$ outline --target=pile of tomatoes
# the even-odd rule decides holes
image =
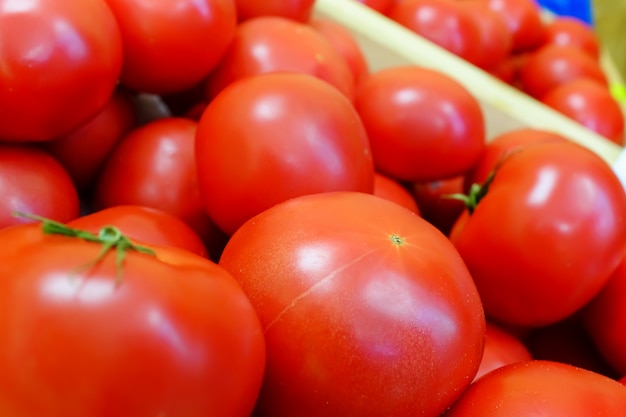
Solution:
[[[410,65],[372,72],[354,36],[335,22],[314,16],[314,0],[177,0],[153,2],[134,0],[0,0],[0,349],[0,415],[27,417],[199,417],[440,416],[623,415],[626,407],[626,363],[626,194],[612,168],[594,153],[546,129],[518,129],[488,139],[480,103],[460,84],[442,73]],[[387,11],[413,7],[418,1],[399,0]],[[384,3],[363,2],[383,12]]]

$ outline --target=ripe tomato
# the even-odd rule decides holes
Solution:
[[[513,363],[521,362],[533,359],[532,355],[521,340],[510,332],[491,322],[487,322],[485,345],[479,369],[474,379],[475,380],[494,370]]]
[[[361,83],[355,98],[355,106],[362,119],[370,139],[375,165],[379,171],[400,180],[411,181],[428,181],[460,175],[471,167],[476,161],[485,144],[485,123],[479,103],[461,84],[441,73],[414,65],[385,69],[372,74]]]
[[[606,360],[620,375],[626,375],[626,334],[624,330],[626,323],[626,250],[620,264],[613,273],[610,279],[599,295],[583,310],[583,322],[595,345]]]
[[[474,383],[463,393],[461,397],[443,417],[510,417],[547,416],[588,417],[590,416],[621,417],[626,409],[626,388],[614,380],[599,374],[569,365],[548,361],[526,361],[503,367],[487,375]]]
[[[571,46],[545,45],[530,55],[520,69],[520,79],[523,90],[535,98],[541,99],[548,92],[561,84],[581,78],[590,78],[596,80],[604,85],[608,85],[606,78],[598,62],[577,47]]]
[[[46,141],[68,134],[97,114],[105,104],[115,88],[122,66],[122,44],[119,28],[112,13],[101,0],[53,0],[19,1],[1,0],[0,5],[0,38],[2,42],[0,49],[0,102],[2,106],[0,113],[0,139],[4,141]]]
[[[382,14],[386,15],[398,0],[355,0],[360,3],[361,3],[378,12]]]
[[[139,0],[105,0],[114,13],[122,32],[124,52],[124,64],[120,81],[129,88],[140,92],[155,93],[167,93],[180,91],[193,86],[203,80],[221,59],[234,34],[237,20],[234,0],[161,0],[156,2]]]
[[[605,137],[619,145],[624,144],[624,116],[618,103],[607,86],[592,79],[581,78],[557,86],[545,94],[541,101],[545,104],[574,120],[591,130]]]
[[[273,72],[292,72],[305,73],[319,78],[335,86],[350,99],[354,93],[354,76],[344,57],[340,55],[324,36],[307,24],[280,17],[257,17],[239,24],[234,39],[220,63],[209,78],[206,87],[206,98],[211,99],[232,82],[250,76]]]
[[[407,188],[402,184],[394,179],[378,172],[376,172],[374,178],[374,185],[373,194],[394,202],[406,208],[419,215],[420,213],[419,208],[414,198]]]
[[[27,218],[14,216],[15,212],[44,216],[58,221],[65,222],[78,217],[80,213],[79,198],[76,190],[69,175],[61,165],[52,156],[37,148],[25,145],[0,144],[0,197],[0,229],[11,225],[31,221]]]
[[[536,327],[551,324],[563,319],[579,309],[599,292],[619,263],[626,243],[626,195],[618,178],[609,165],[589,150],[571,141],[538,143],[523,147],[508,157],[498,168],[492,181],[471,212],[465,211],[453,228],[450,237],[466,263],[479,290],[487,315],[502,323],[521,326]]]
[[[544,42],[546,35],[545,25],[542,20],[541,16],[540,9],[535,0],[482,0],[486,2],[491,9],[499,14],[506,22],[513,39],[513,43],[512,48],[513,52],[519,52],[532,50],[540,46]]]
[[[448,235],[452,227],[465,208],[464,203],[459,200],[446,197],[458,193],[463,193],[464,176],[457,176],[452,178],[423,182],[414,182],[410,188],[411,192],[415,199],[419,208],[422,217],[446,235]]]
[[[44,143],[44,148],[54,156],[64,167],[71,177],[78,191],[87,195],[94,183],[106,159],[116,145],[134,126],[136,122],[136,116],[131,95],[125,91],[118,88],[100,113],[86,124],[69,134]]]
[[[110,250],[97,262],[104,244],[73,237],[44,234],[40,225],[31,224],[12,227],[0,232],[0,302],[5,310],[0,317],[0,414],[4,416],[37,417],[41,416],[58,417],[127,417],[167,415],[193,417],[217,416],[248,417],[258,395],[264,370],[265,349],[262,331],[257,315],[236,281],[224,269],[205,259],[175,248],[152,248],[154,256],[127,247],[111,229],[105,234],[110,240]],[[117,263],[120,249],[126,254],[120,267]]]
[[[201,256],[208,256],[204,243],[196,232],[188,225],[177,217],[164,211],[144,206],[134,205],[119,205],[90,213],[68,222],[67,226],[96,233],[102,228],[109,225],[117,227],[127,237],[136,241],[158,246],[168,246],[181,248]]]
[[[255,307],[263,325],[267,349],[267,368],[255,416],[287,417],[368,416],[413,416],[436,417],[452,403],[467,386],[478,369],[485,336],[485,324],[480,300],[468,271],[448,239],[414,213],[385,199],[364,193],[336,192],[299,197],[272,207],[246,223],[230,238],[219,264],[234,275]]]
[[[358,83],[364,76],[368,75],[369,71],[368,63],[356,39],[349,30],[333,20],[325,18],[313,18],[309,24],[323,36],[327,39],[330,44],[342,55],[347,62],[352,72],[355,82]]]
[[[301,22],[307,22],[310,18],[315,0],[265,0],[261,1],[257,0],[235,0],[238,19],[241,21],[256,17],[265,16],[278,16]]]
[[[250,77],[233,84],[219,94],[207,107],[200,120],[196,138],[196,156],[200,190],[206,212],[225,233],[230,235],[248,219],[279,202],[301,195],[329,191],[359,191],[369,193],[373,191],[374,169],[367,134],[353,105],[341,92],[327,83],[309,75],[292,73],[274,73]]]
[[[140,205],[159,209],[180,218],[190,226],[207,242],[213,238],[214,228],[210,219],[203,210],[197,180],[194,144],[197,123],[189,119],[168,117],[156,120],[132,130],[125,136],[112,153],[103,167],[95,188],[93,200],[96,210],[121,205]]]
[[[475,63],[480,54],[481,35],[475,21],[466,9],[453,0],[403,0],[396,3],[388,13],[389,18],[460,57],[470,62]]]
[[[592,28],[582,21],[574,17],[562,16],[557,16],[551,22],[546,25],[546,36],[545,43],[566,46],[574,46],[586,52],[595,59],[599,58],[600,43],[596,34]]]

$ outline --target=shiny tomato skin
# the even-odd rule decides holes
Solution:
[[[175,247],[186,250],[200,256],[208,257],[207,251],[201,238],[191,227],[175,216],[161,210],[139,205],[121,205],[107,208],[84,215],[67,223],[71,227],[96,233],[102,228],[109,225],[117,227],[122,233],[135,241],[146,243],[157,246]]]
[[[474,63],[480,54],[480,43],[481,36],[476,22],[468,12],[457,2],[453,0],[403,0],[397,2],[388,13],[389,18],[454,54],[470,62]]]
[[[488,321],[486,328],[486,334],[485,345],[479,369],[474,380],[478,379],[489,372],[507,365],[533,359],[532,354],[520,339],[510,332],[500,326]]]
[[[337,192],[299,197],[270,208],[243,225],[231,238],[220,260],[220,265],[233,274],[255,306],[263,325],[267,349],[267,366],[264,382],[254,415],[259,417],[384,416],[439,416],[470,382],[478,367],[484,340],[484,316],[471,278],[455,250],[444,236],[414,213],[382,198],[363,193]]]
[[[121,76],[122,84],[135,91],[158,94],[175,92],[190,88],[204,79],[219,62],[233,37],[237,20],[234,0],[163,0],[156,2],[140,0],[105,0],[115,15],[122,34],[124,50],[124,64]]]
[[[87,123],[69,134],[44,143],[44,148],[62,164],[72,178],[78,191],[84,194],[88,194],[96,179],[103,164],[117,143],[134,127],[137,119],[131,95],[125,91],[118,88],[101,111]]]
[[[485,145],[485,123],[481,108],[477,100],[460,84],[446,75],[433,70],[414,66],[402,66],[377,71],[365,79],[359,86],[355,99],[355,106],[361,117],[369,136],[375,164],[380,172],[400,180],[409,181],[428,181],[460,175],[474,164]]]
[[[225,233],[230,235],[248,219],[279,202],[301,195],[329,191],[356,191],[371,193],[373,189],[374,169],[368,138],[358,114],[349,100],[338,90],[327,83],[309,75],[290,73],[274,73],[247,78],[229,86],[208,105],[200,119],[196,139],[196,158],[201,196],[206,212]]]
[[[210,219],[203,210],[197,180],[197,172],[195,164],[195,135],[197,128],[197,122],[186,118],[165,117],[132,129],[121,141],[106,161],[98,178],[94,192],[93,200],[94,208],[98,210],[119,205],[141,205],[162,210],[179,218],[188,224],[206,241],[211,241],[215,230]]]
[[[22,142],[47,141],[69,133],[96,115],[106,103],[115,88],[122,66],[122,45],[120,32],[114,16],[102,0],[42,0],[22,2],[3,0],[0,5],[0,102],[4,103],[0,116],[0,140]]]
[[[293,72],[309,74],[325,81],[334,86],[350,98],[354,95],[355,81],[351,70],[344,58],[335,49],[324,36],[307,24],[276,16],[266,16],[250,19],[238,25],[234,38],[220,63],[213,72],[206,83],[205,97],[210,100],[232,82],[250,76],[274,72]]]
[[[520,78],[522,89],[530,95],[541,100],[548,92],[560,85],[581,78],[588,78],[598,81],[604,85],[608,85],[606,77],[597,61],[576,47],[572,46],[546,45],[531,54],[520,69]]]
[[[420,211],[418,206],[413,196],[405,186],[396,180],[376,171],[374,179],[374,185],[373,194],[380,197],[390,200],[406,208],[419,215]]]
[[[621,417],[626,409],[626,388],[613,379],[587,370],[556,362],[535,360],[512,364],[494,371],[472,384],[450,410],[441,417],[510,417],[553,416],[584,417],[599,415],[607,417]]]
[[[265,350],[262,332],[258,318],[250,303],[230,274],[210,261],[179,249],[152,247],[157,257],[132,251],[126,253],[120,277],[115,264],[115,254],[111,252],[97,265],[84,270],[100,253],[103,245],[74,238],[44,235],[39,225],[21,225],[1,231],[0,281],[0,301],[7,310],[0,318],[0,415],[31,417],[39,416],[58,417],[128,417],[166,415],[193,417],[217,416],[248,417],[257,397],[264,369]]]
[[[362,50],[355,37],[348,29],[337,22],[327,18],[318,17],[312,19],[309,23],[312,27],[325,37],[332,46],[344,57],[350,68],[354,77],[355,83],[358,83],[361,79],[369,74],[369,65]]]
[[[614,272],[606,285],[602,290],[583,311],[583,323],[594,344],[605,359],[620,375],[626,375],[626,335],[623,330],[626,325],[626,250],[620,264]]]
[[[624,145],[624,116],[620,106],[612,95],[610,90],[607,86],[592,79],[581,78],[559,85],[545,94],[541,101],[545,104],[583,125],[588,129],[605,137],[618,145]]]
[[[261,1],[255,0],[234,0],[239,21],[247,20],[251,18],[265,16],[278,16],[301,22],[307,22],[310,18],[312,13],[315,0],[265,0]]]
[[[513,39],[512,51],[516,53],[526,51],[533,50],[540,46],[545,40],[546,34],[545,25],[542,20],[541,16],[540,9],[535,0],[484,0],[490,8],[501,16],[506,22]]]
[[[80,216],[79,198],[71,178],[62,165],[46,152],[33,146],[21,144],[6,144],[0,144],[0,201],[0,229],[16,224],[33,221],[24,217],[15,217],[15,212],[46,217],[57,221],[65,222]]]
[[[501,323],[529,327],[539,327],[557,322],[579,310],[601,290],[620,261],[626,242],[626,196],[618,178],[607,163],[589,150],[572,142],[545,142],[522,148],[508,157],[499,167],[485,195],[479,202],[471,215],[466,210],[454,226],[450,236],[467,265],[477,285],[487,315]]]
[[[557,16],[551,22],[546,25],[546,38],[544,42],[547,44],[553,44],[567,46],[574,46],[586,52],[595,59],[599,59],[600,51],[600,41],[593,29],[588,25],[577,18],[565,16]]]

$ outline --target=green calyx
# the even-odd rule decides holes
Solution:
[[[81,239],[85,241],[102,244],[102,248],[96,258],[86,264],[79,266],[74,272],[88,270],[98,265],[106,256],[109,252],[114,250],[116,254],[115,262],[116,266],[117,278],[116,282],[120,284],[123,274],[123,264],[128,251],[134,251],[146,254],[152,256],[156,256],[155,252],[150,248],[134,244],[127,236],[123,235],[119,229],[113,226],[105,226],[101,228],[97,235],[90,232],[69,227],[59,222],[32,214],[16,213],[17,216],[33,219],[41,222],[43,234],[54,235],[59,235]]]
[[[474,183],[470,188],[468,194],[457,193],[444,196],[445,198],[454,199],[458,200],[463,202],[469,213],[471,215],[474,211],[480,201],[484,198],[488,191],[490,185],[495,177],[496,169],[495,169],[490,172],[487,178],[482,184]]]

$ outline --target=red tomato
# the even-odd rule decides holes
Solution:
[[[481,35],[476,22],[466,9],[453,0],[403,0],[396,3],[388,13],[389,18],[458,56],[470,62],[475,62],[480,55]]]
[[[234,0],[161,0],[156,2],[140,0],[105,0],[114,13],[119,23],[123,38],[124,54],[124,65],[120,81],[128,87],[136,91],[152,93],[167,93],[179,91],[189,88],[203,80],[219,62],[233,37],[237,20]]]
[[[574,46],[586,52],[595,59],[599,59],[600,49],[599,40],[593,29],[585,23],[577,18],[565,16],[556,16],[546,27],[546,36],[545,43],[566,46]]]
[[[285,18],[275,17],[259,17],[242,22],[238,27],[234,39],[222,60],[207,82],[206,89],[207,98],[212,98],[229,84],[240,79],[269,72],[294,72],[312,75],[329,83],[336,87],[348,97],[353,98],[355,81],[351,70],[343,56],[340,55],[324,36],[307,24],[296,22]]]
[[[40,225],[30,224],[5,229],[0,234],[0,302],[5,310],[0,317],[0,414],[4,416],[37,417],[42,416],[56,417],[105,416],[127,417],[167,415],[193,417],[217,416],[232,417],[248,417],[258,395],[264,370],[265,348],[259,319],[247,298],[231,275],[214,263],[185,251],[172,248],[145,248],[154,250],[154,256],[123,245],[128,244],[111,230],[106,233],[112,246],[103,259],[99,258],[104,244],[72,237],[44,234]],[[116,265],[120,251],[125,254],[122,265]]]
[[[426,182],[416,182],[411,187],[411,192],[415,199],[419,208],[422,217],[446,235],[448,235],[453,225],[464,210],[465,206],[463,202],[457,199],[447,198],[450,195],[464,192],[463,187],[464,179],[463,175],[451,178]]]
[[[394,4],[400,0],[355,0],[360,3],[361,3],[378,12],[385,15],[390,11]]]
[[[0,112],[0,138],[4,141],[46,141],[67,134],[92,118],[102,109],[115,88],[122,66],[122,43],[119,29],[112,13],[101,0],[49,0],[19,1],[1,0],[0,5],[0,37],[2,44],[0,51],[0,103],[4,103]]]
[[[527,361],[506,366],[487,375],[470,386],[453,406],[443,417],[513,417],[548,416],[587,417],[591,416],[622,417],[626,408],[626,388],[614,380],[594,372],[555,362],[545,361]]]
[[[626,374],[619,382],[623,384],[624,385],[626,385]]]
[[[569,140],[558,134],[544,130],[532,128],[519,128],[500,134],[493,138],[488,142],[476,164],[470,170],[466,175],[463,188],[466,193],[473,184],[483,184],[488,178],[491,173],[500,163],[512,153],[517,151],[519,148],[536,143],[560,141],[563,142]]]
[[[137,205],[121,205],[108,208],[82,216],[67,223],[67,226],[96,233],[102,228],[109,225],[117,227],[125,235],[131,239],[157,246],[177,247],[202,256],[208,256],[204,243],[199,236],[191,227],[175,216],[161,210]]]
[[[207,242],[213,238],[214,229],[209,218],[203,210],[197,183],[194,143],[197,123],[191,120],[182,118],[162,118],[132,130],[118,145],[108,159],[98,179],[94,193],[94,205],[97,210],[122,205],[140,205],[159,209],[180,218],[190,226]]]
[[[583,318],[585,327],[598,350],[607,361],[620,375],[626,375],[626,333],[626,322],[626,250],[620,264],[613,273],[610,279],[599,295],[583,310]]]
[[[511,54],[513,42],[513,38],[505,20],[500,14],[494,11],[482,0],[473,0],[471,1],[465,1],[460,3],[476,23],[480,36],[479,44],[480,48],[474,61],[477,66],[486,69],[492,69],[505,60]]]
[[[527,52],[511,54],[494,67],[487,71],[504,82],[516,88],[521,89],[520,76],[521,69],[525,62],[532,53]]]
[[[44,143],[45,149],[53,155],[64,167],[71,177],[79,192],[86,194],[91,189],[104,162],[115,146],[135,125],[136,119],[132,98],[128,93],[122,90],[117,90],[99,114],[80,128],[65,136]]]
[[[521,148],[501,163],[492,181],[471,212],[465,211],[449,235],[466,263],[479,290],[487,315],[502,323],[521,326],[536,327],[551,324],[563,319],[579,309],[599,292],[619,263],[626,243],[626,196],[619,180],[608,164],[591,151],[573,142],[541,142]]]
[[[279,202],[301,195],[329,191],[359,191],[368,193],[373,191],[374,170],[368,138],[360,119],[351,102],[338,90],[327,83],[309,75],[292,73],[274,73],[247,78],[231,85],[209,104],[200,120],[196,140],[196,153],[200,188],[205,210],[221,229],[229,235],[248,219]]]
[[[512,52],[519,52],[532,50],[540,46],[544,42],[546,35],[545,25],[542,20],[540,9],[535,0],[483,0],[488,4],[491,9],[499,14],[506,22],[513,39]]]
[[[368,63],[359,44],[354,36],[349,30],[333,20],[325,18],[313,18],[309,24],[327,39],[330,44],[345,58],[352,72],[355,82],[358,83],[364,76],[368,75],[369,71]]]
[[[370,139],[375,165],[381,172],[398,179],[408,181],[427,181],[460,175],[471,167],[476,161],[485,144],[485,123],[479,103],[462,85],[444,74],[416,66],[407,66],[385,69],[372,74],[361,83],[355,98],[355,105],[362,119]]]
[[[598,62],[576,47],[572,46],[546,45],[530,55],[523,65],[520,70],[520,78],[523,90],[532,96],[539,99],[556,87],[565,83],[582,78],[590,78],[607,85],[607,80]]]
[[[234,275],[255,307],[263,325],[267,348],[267,368],[255,415],[276,417],[379,416],[413,416],[436,417],[452,403],[467,386],[478,369],[484,341],[485,325],[482,309],[472,278],[448,239],[414,213],[382,198],[362,193],[336,192],[299,197],[270,208],[244,224],[229,240],[219,264]]]
[[[257,0],[234,0],[237,10],[237,15],[240,21],[246,20],[251,18],[263,16],[278,16],[301,22],[307,22],[310,18],[315,0],[265,0],[261,1]]]
[[[587,128],[607,138],[613,142],[620,145],[624,144],[624,116],[618,103],[607,86],[592,79],[582,78],[562,84],[547,92],[542,99],[543,103],[578,122]]]
[[[394,179],[383,174],[376,172],[374,178],[374,185],[373,194],[394,202],[406,208],[419,215],[420,213],[419,208],[413,196],[405,186]]]
[[[489,372],[507,365],[532,359],[532,356],[522,341],[511,333],[497,325],[487,321],[485,346],[479,369],[474,379],[476,380]]]
[[[15,224],[32,221],[30,219],[14,216],[15,212],[44,216],[62,222],[68,221],[80,216],[79,197],[70,177],[63,167],[51,156],[42,150],[24,145],[0,144],[0,229]]]

